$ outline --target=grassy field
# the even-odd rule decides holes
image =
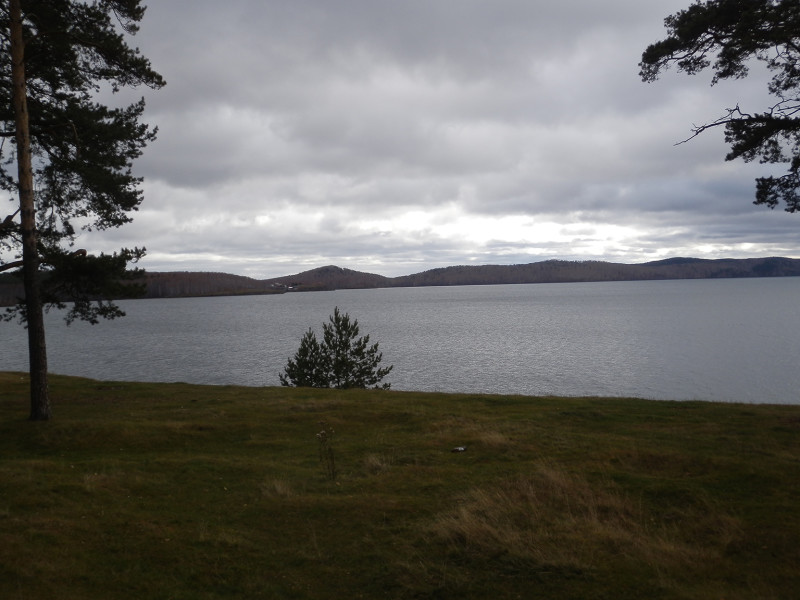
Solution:
[[[800,407],[586,398],[551,398],[102,382],[53,376],[54,419],[47,423],[27,422],[27,378],[21,373],[0,373],[0,599],[39,599],[386,598],[685,599],[795,599],[800,591]]]

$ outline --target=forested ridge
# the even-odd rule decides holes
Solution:
[[[232,274],[213,272],[148,272],[145,276],[145,298],[156,298],[265,294],[305,291],[402,287],[615,281],[800,276],[800,259],[773,257],[744,259],[718,259],[674,258],[638,264],[628,264],[599,261],[577,261],[549,260],[519,265],[467,265],[438,268],[406,276],[389,277],[332,266],[326,266],[287,276],[262,280]],[[0,277],[0,304],[7,305],[14,303],[22,293],[21,284],[13,275],[5,274]]]
[[[684,279],[800,276],[800,259],[775,258],[729,259],[712,260],[689,258],[674,258],[638,264],[628,264],[597,261],[574,261],[550,260],[526,264],[503,266],[498,265],[458,266],[435,269],[416,274],[393,279],[394,286],[466,285],[540,283]]]

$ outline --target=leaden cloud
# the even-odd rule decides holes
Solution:
[[[147,96],[146,121],[159,126],[159,138],[136,165],[144,179],[145,200],[133,223],[116,231],[86,236],[82,244],[96,251],[136,245],[149,248],[143,266],[152,270],[214,270],[266,278],[331,264],[393,276],[451,264],[512,264],[555,258],[639,262],[676,255],[710,258],[800,254],[797,216],[753,206],[754,178],[768,167],[722,161],[727,149],[718,130],[681,145],[695,123],[713,120],[734,103],[764,108],[766,81],[755,69],[749,79],[709,86],[709,78],[671,73],[652,85],[640,82],[637,65],[644,47],[664,36],[663,17],[688,6],[688,0],[591,2],[469,1],[322,1],[231,0],[223,4],[204,0],[151,3],[135,43],[169,82],[164,90]]]

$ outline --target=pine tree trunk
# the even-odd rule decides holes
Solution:
[[[39,275],[39,257],[37,243],[36,215],[34,199],[31,145],[27,104],[27,92],[24,56],[24,42],[20,0],[9,0],[12,65],[13,104],[15,117],[19,196],[21,221],[23,272],[29,347],[29,356],[31,420],[48,420],[51,415],[49,395],[44,320]]]

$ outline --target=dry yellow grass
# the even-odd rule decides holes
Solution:
[[[634,560],[647,565],[655,572],[678,572],[690,570],[694,564],[718,561],[725,548],[736,541],[742,530],[736,518],[704,504],[686,508],[679,521],[674,515],[664,520],[643,508],[640,502],[609,481],[590,481],[584,476],[549,463],[537,463],[528,472],[475,488],[459,498],[455,506],[437,515],[429,526],[433,535],[468,554],[500,557],[536,568],[590,570],[616,562],[623,563]],[[698,537],[701,530],[713,532],[712,536]]]

